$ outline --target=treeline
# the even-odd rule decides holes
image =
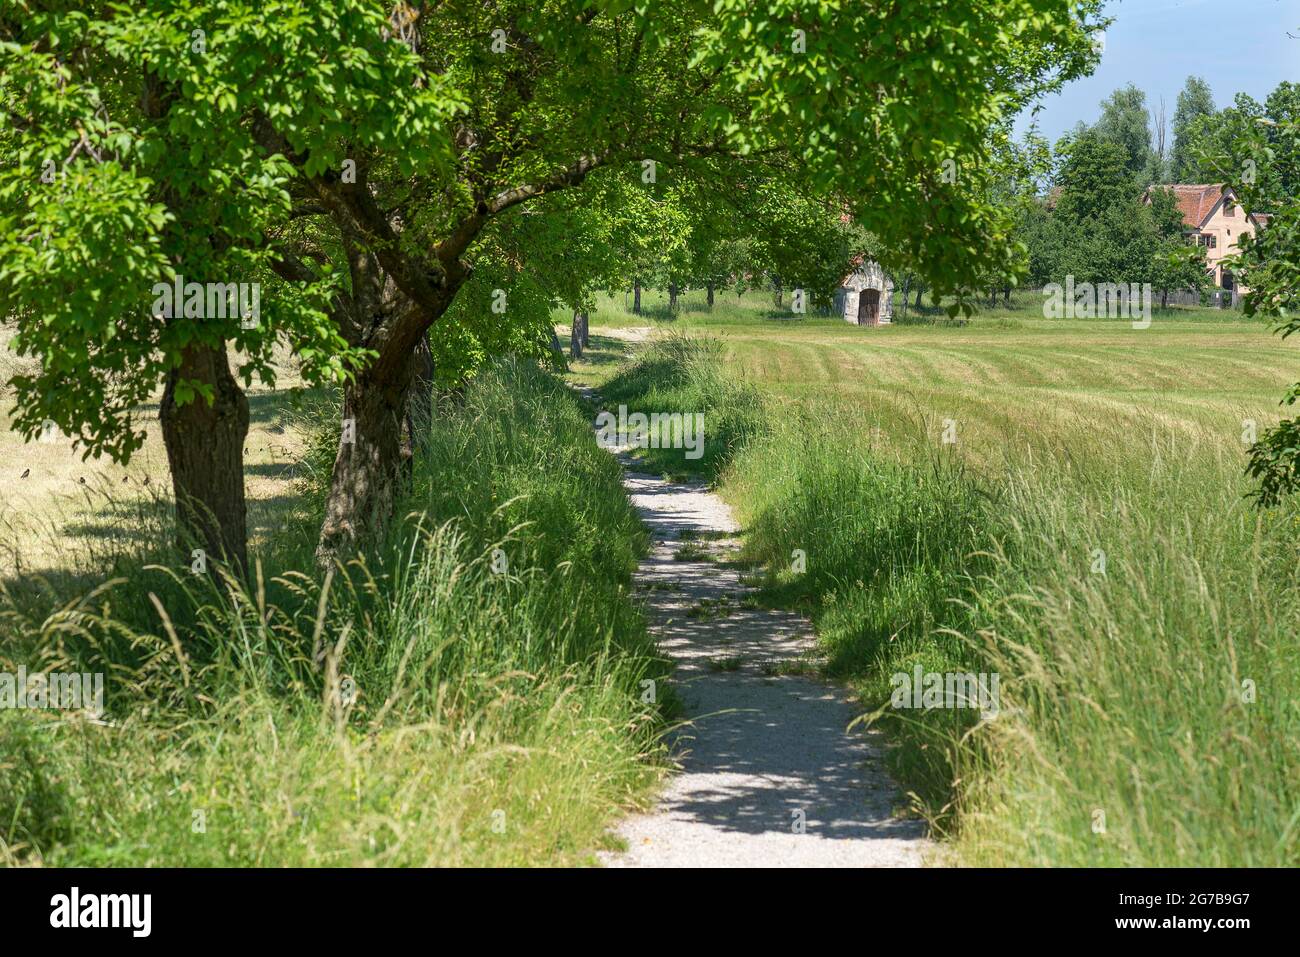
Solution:
[[[681,295],[690,290],[704,290],[706,304],[711,307],[719,294],[741,295],[753,289],[770,290],[775,308],[788,306],[797,289],[806,312],[828,309],[846,269],[854,256],[875,253],[878,240],[850,215],[842,201],[804,194],[788,180],[769,171],[736,180],[726,191],[711,191],[677,181],[665,187],[653,182],[618,194],[618,208],[607,211],[626,218],[626,227],[605,237],[608,267],[600,277],[606,291],[630,291],[632,312],[643,312],[642,293],[649,288],[666,294],[669,313],[678,312]],[[597,283],[588,283],[588,296],[596,290]]]
[[[1077,282],[1151,283],[1164,305],[1173,290],[1205,291],[1211,281],[1202,252],[1185,239],[1186,227],[1171,193],[1161,187],[1171,184],[1230,184],[1280,178],[1269,192],[1294,192],[1296,184],[1289,181],[1296,161],[1279,130],[1300,115],[1300,86],[1284,81],[1262,103],[1239,93],[1231,106],[1217,110],[1207,81],[1192,75],[1179,95],[1171,125],[1166,123],[1164,104],[1149,110],[1144,92],[1129,84],[1102,101],[1100,118],[1092,125],[1081,123],[1052,147],[1032,133],[1007,149],[1006,193],[1017,207],[1017,236],[1026,246],[1027,283],[1037,288],[1073,276]],[[1237,156],[1253,128],[1263,130],[1268,150],[1255,157]]]
[[[1140,189],[1127,165],[1122,147],[1089,130],[1061,144],[1058,154],[1059,167],[1052,190],[1043,200],[1025,205],[1019,225],[1028,251],[1028,275],[1031,286],[1065,282],[1067,277],[1094,284],[1150,284],[1166,306],[1171,290],[1205,290],[1209,282],[1204,249],[1187,242],[1184,221],[1173,192],[1156,186]]]

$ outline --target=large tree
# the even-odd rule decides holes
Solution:
[[[1190,141],[1193,126],[1199,118],[1215,114],[1215,106],[1210,86],[1205,79],[1194,75],[1188,77],[1178,96],[1172,124],[1173,142],[1170,164],[1170,173],[1173,183],[1190,183],[1197,167],[1193,160]]]
[[[328,559],[386,521],[397,490],[408,399],[427,384],[426,344],[478,270],[499,259],[513,220],[549,193],[584,188],[597,169],[638,182],[715,176],[721,189],[738,173],[784,155],[801,190],[845,199],[853,216],[945,290],[969,275],[1016,268],[1007,218],[979,189],[988,129],[1009,111],[1089,67],[1094,0],[916,0],[902,16],[892,4],[782,0],[758,9],[741,0],[517,0],[420,4],[373,0],[157,0],[122,3],[9,0],[0,16],[4,111],[10,117],[0,190],[0,262],[17,260],[1,307],[18,317],[21,347],[41,357],[42,373],[20,384],[20,423],[30,433],[51,417],[89,450],[125,457],[140,441],[132,410],[161,383],[174,413],[166,432],[183,517],[221,551],[243,554],[241,448],[246,419],[239,380],[270,373],[270,347],[287,338],[320,377],[344,377],[343,419],[319,553]],[[179,274],[200,282],[265,281],[262,327],[208,315],[157,318],[150,308],[151,286]],[[500,267],[482,321],[513,325],[521,273]],[[46,159],[59,168],[58,192],[36,188]],[[90,399],[56,388],[71,372]],[[963,169],[957,183],[944,175],[947,160]],[[77,303],[58,303],[76,277]],[[231,345],[239,348],[235,375],[226,366]]]
[[[1102,111],[1100,119],[1093,129],[1100,139],[1120,146],[1124,151],[1126,169],[1135,180],[1145,177],[1151,169],[1151,123],[1144,92],[1131,84],[1114,91],[1101,105]]]
[[[329,296],[329,277],[310,276],[291,286],[277,281],[269,235],[287,220],[293,167],[282,157],[256,147],[239,89],[229,83],[204,85],[207,77],[256,74],[257,44],[231,39],[249,24],[238,21],[207,31],[191,23],[142,22],[129,15],[59,3],[9,6],[0,20],[0,101],[6,118],[0,176],[0,314],[18,320],[13,347],[40,360],[35,371],[16,376],[16,426],[29,435],[57,426],[88,454],[126,460],[144,439],[139,407],[161,386],[160,416],[183,537],[242,567],[246,556],[242,459],[249,414],[242,387],[256,376],[273,383],[272,346],[281,338],[295,346],[308,380],[335,378],[359,361],[320,306]],[[229,368],[228,345],[238,349],[237,369]],[[289,86],[291,77],[262,80]]]
[[[1083,228],[1106,212],[1133,199],[1136,193],[1128,174],[1126,153],[1122,145],[1100,138],[1091,131],[1086,131],[1074,139],[1065,141],[1058,146],[1060,161],[1057,177],[1059,192],[1056,208],[1059,214]]]

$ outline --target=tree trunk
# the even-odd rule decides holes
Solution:
[[[413,356],[408,357],[393,382],[376,381],[372,370],[365,371],[345,387],[340,440],[333,469],[325,516],[316,552],[318,563],[328,564],[352,549],[359,540],[379,536],[391,516],[400,484],[402,468],[402,426],[415,364]]]
[[[641,315],[641,283],[639,279],[634,280],[634,293],[633,310],[634,314]]]
[[[249,426],[249,403],[230,370],[225,350],[195,343],[182,352],[180,366],[169,372],[160,409],[161,426],[170,468],[178,522],[178,545],[187,553],[195,544],[204,549],[208,561],[224,560],[241,575],[247,567],[247,534],[243,466],[244,444]],[[175,394],[181,379],[211,386],[214,400],[210,403],[200,394],[183,405],[177,405]]]
[[[570,349],[570,357],[575,360],[581,357],[583,349],[583,342],[581,313],[574,311],[571,324]]]
[[[589,331],[590,327],[589,316],[585,311],[581,313],[581,344],[584,349],[589,348]]]
[[[676,284],[669,282],[669,312],[674,315],[677,313],[678,305],[678,288]]]
[[[783,291],[782,282],[780,278],[774,276],[773,279],[774,299],[773,299],[775,307],[779,309],[782,307]]]
[[[924,287],[923,284],[918,284],[916,291],[915,305],[914,308],[919,311],[922,306],[922,296]]]

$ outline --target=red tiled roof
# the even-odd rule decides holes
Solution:
[[[1222,196],[1224,188],[1221,184],[1172,184],[1152,187],[1172,190],[1186,226],[1193,229],[1200,228]]]

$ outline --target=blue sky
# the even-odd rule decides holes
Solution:
[[[1036,119],[1041,133],[1053,142],[1081,120],[1092,124],[1099,117],[1101,101],[1116,89],[1132,82],[1146,93],[1148,107],[1153,113],[1164,96],[1167,121],[1172,122],[1177,96],[1189,74],[1201,74],[1209,83],[1219,108],[1230,104],[1236,92],[1246,92],[1261,101],[1282,79],[1300,83],[1300,39],[1288,39],[1287,31],[1300,38],[1300,0],[1112,0],[1105,12],[1115,20],[1107,32],[1102,61],[1092,76],[1074,82],[1059,94],[1046,98]],[[1027,117],[1023,115],[1017,129],[1023,132]]]

